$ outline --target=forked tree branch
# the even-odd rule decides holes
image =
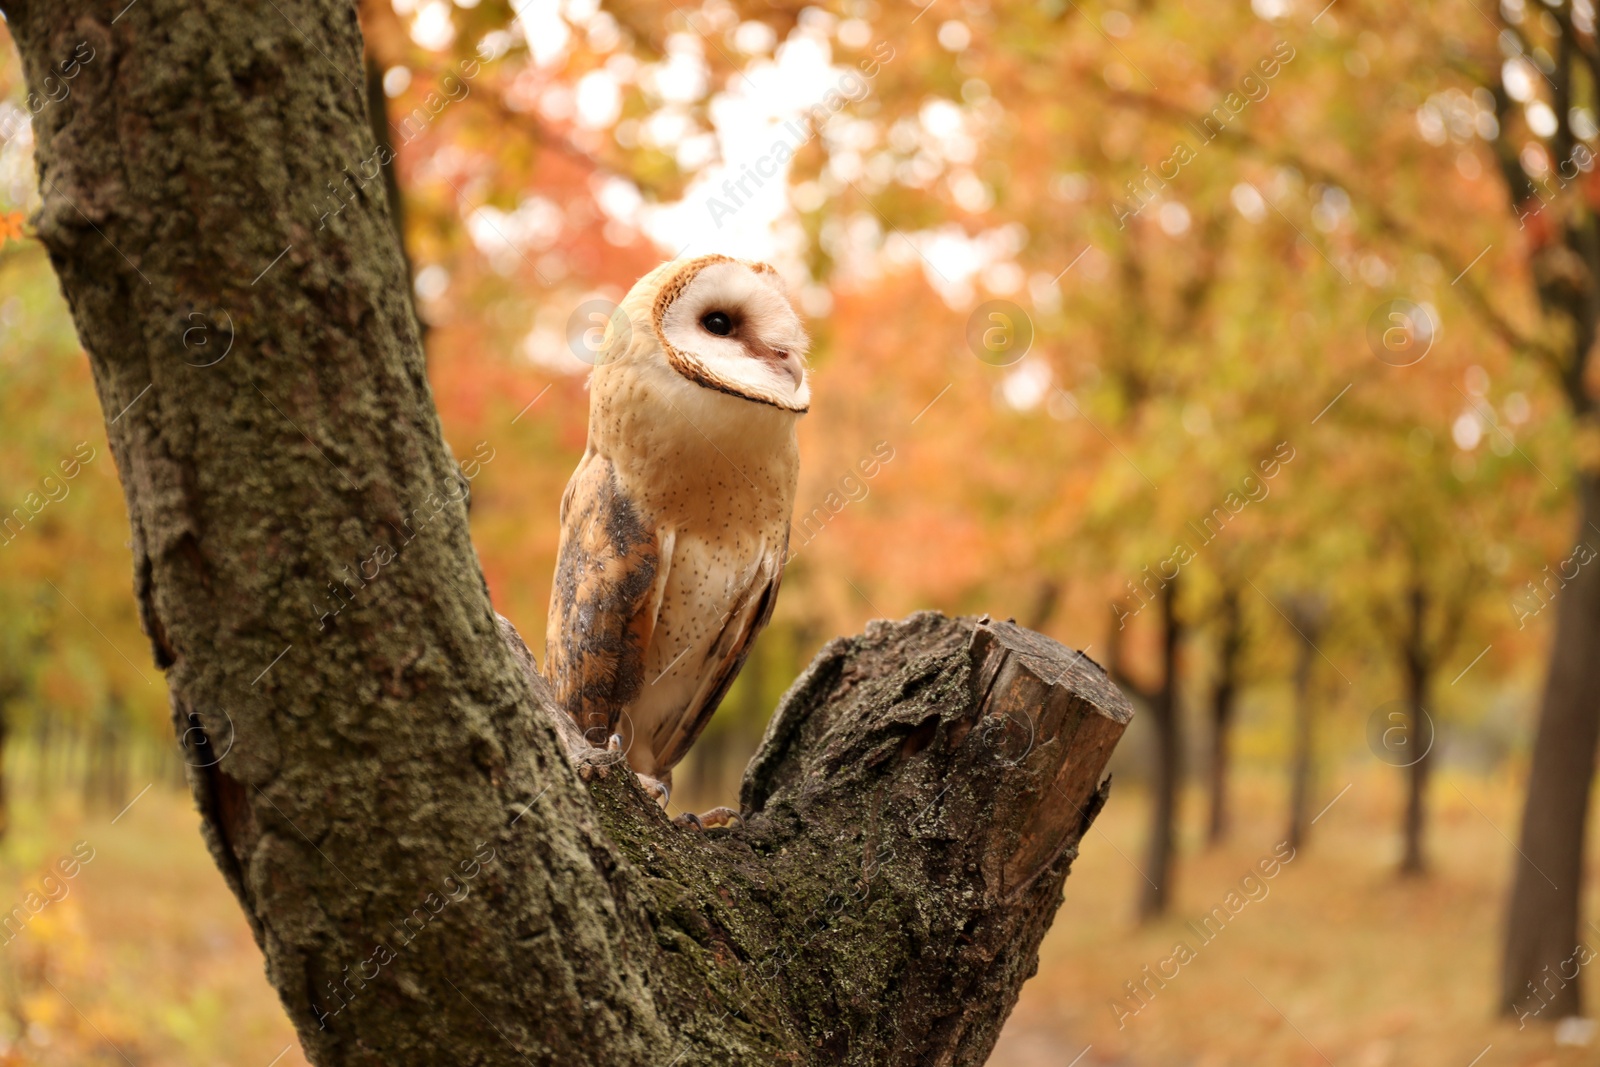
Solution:
[[[786,697],[743,784],[744,828],[710,837],[673,828],[621,767],[583,786],[569,763],[521,645],[496,622],[468,534],[461,482],[434,411],[366,107],[356,10],[335,0],[64,2],[38,5],[4,4],[33,87],[77,56],[70,92],[34,116],[43,204],[36,221],[87,349],[129,509],[138,604],[157,664],[164,668],[208,847],[244,910],[308,1057],[317,1065],[981,1064],[1035,959],[1081,837],[1106,797],[1101,774],[1130,712],[1096,665],[1050,641],[1009,624],[921,615],[830,645]]]

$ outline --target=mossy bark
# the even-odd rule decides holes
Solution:
[[[309,1058],[318,1065],[982,1063],[1029,973],[1081,836],[1106,796],[1099,778],[1128,717],[1126,703],[1091,662],[1011,624],[923,615],[830,645],[784,700],[743,785],[744,828],[702,835],[672,827],[622,768],[584,783],[573,773],[520,640],[503,640],[469,540],[459,472],[440,434],[367,114],[359,27],[351,4],[301,0],[255,4],[4,0],[32,86],[78,56],[69,94],[34,117],[43,206],[36,220],[88,352],[129,509],[138,602],[156,663],[164,669],[207,844],[244,910]]]

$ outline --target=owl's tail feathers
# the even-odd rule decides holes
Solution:
[[[501,638],[521,670],[541,710],[554,727],[579,778],[586,782],[596,777],[606,777],[613,766],[628,767],[622,734],[612,734],[603,745],[591,743],[571,717],[557,707],[547,681],[539,674],[532,654],[512,623],[497,613],[497,625]],[[673,822],[681,828],[698,831],[735,829],[744,825],[739,813],[730,808],[720,807],[700,814],[682,813]],[[671,770],[657,777],[637,773],[638,782],[647,795],[664,808],[668,806],[671,788]]]
[[[554,727],[570,761],[581,778],[586,781],[595,776],[604,777],[612,766],[626,761],[618,738],[614,744],[598,747],[588,741],[572,718],[557,707],[548,684],[538,670],[533,655],[512,623],[503,616],[496,614],[500,637],[519,667],[547,721]]]

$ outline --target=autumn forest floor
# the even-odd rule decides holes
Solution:
[[[1552,1026],[1496,1021],[1490,1011],[1502,907],[1519,801],[1512,781],[1441,775],[1436,784],[1432,876],[1420,881],[1395,877],[1397,775],[1362,773],[1327,772],[1320,806],[1338,796],[1313,827],[1310,841],[1270,881],[1240,884],[1282,842],[1282,791],[1277,781],[1249,778],[1239,785],[1237,826],[1231,843],[1209,851],[1186,839],[1172,918],[1140,928],[1132,917],[1145,803],[1136,788],[1120,788],[1083,847],[1055,925],[990,1067],[1225,1067],[1440,1065],[1447,1067],[1553,1067],[1596,1062],[1597,1047],[1558,1047]],[[297,1067],[304,1062],[242,918],[201,845],[186,797],[159,783],[125,811],[84,812],[75,801],[42,805],[24,793],[14,805],[12,834],[0,853],[0,886],[6,911],[32,891],[54,897],[9,943],[0,933],[0,1064],[136,1064],[140,1067]],[[1238,910],[1207,944],[1189,926],[1232,893]],[[1182,940],[1194,953],[1162,987],[1146,981]],[[73,878],[45,883],[46,870],[72,853],[93,854]],[[1127,999],[1127,981],[1147,984],[1145,1005]],[[1186,825],[1199,825],[1196,796],[1188,806]]]

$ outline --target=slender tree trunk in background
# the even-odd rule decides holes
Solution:
[[[1423,752],[1407,769],[1407,802],[1404,820],[1404,851],[1400,869],[1402,875],[1424,875],[1428,868],[1425,845],[1426,819],[1426,792],[1434,756],[1431,749]],[[1411,738],[1426,738],[1431,736],[1432,726],[1426,721],[1428,688],[1427,679],[1419,679],[1407,689],[1414,695],[1409,698],[1411,709]]]
[[[1426,591],[1420,583],[1414,585],[1409,598],[1410,614],[1405,643],[1402,651],[1409,722],[1408,742],[1416,747],[1406,768],[1407,798],[1402,825],[1404,848],[1400,869],[1401,875],[1422,875],[1427,869],[1425,849],[1426,793],[1432,758],[1433,729],[1428,709],[1430,701],[1429,685],[1433,668],[1427,643],[1426,626],[1429,601]]]
[[[48,714],[41,714],[35,730],[37,748],[33,782],[35,794],[42,799],[47,793],[49,764],[52,736],[53,718]]]
[[[1209,800],[1208,843],[1215,845],[1225,840],[1231,826],[1227,792],[1230,769],[1231,728],[1238,687],[1239,662],[1243,647],[1243,619],[1238,590],[1228,587],[1221,594],[1218,624],[1220,628],[1217,675],[1210,696],[1211,754],[1209,773]]]
[[[7,768],[7,758],[10,754],[10,743],[13,733],[9,702],[0,703],[0,841],[9,836],[12,793],[12,777]]]
[[[427,326],[416,309],[415,270],[405,242],[405,216],[404,197],[399,182],[386,94],[383,87],[384,68],[380,60],[369,51],[364,58],[369,123],[375,142],[384,153],[379,158],[389,159],[380,166],[391,219],[400,253],[404,263],[408,298],[417,319],[419,334],[426,341]]]
[[[58,785],[61,793],[65,794],[70,792],[79,785],[81,779],[84,747],[83,728],[81,723],[74,721],[63,730],[59,747]]]
[[[1164,914],[1171,902],[1181,773],[1182,740],[1177,701],[1177,656],[1181,638],[1181,626],[1175,611],[1177,583],[1175,578],[1165,586],[1160,595],[1162,634],[1162,677],[1159,687],[1150,695],[1150,715],[1156,731],[1154,771],[1152,781],[1152,819],[1139,906],[1140,920],[1148,920]]]
[[[62,736],[60,771],[58,792],[64,795],[81,790],[81,783],[87,758],[88,741],[86,735],[86,728],[80,722],[73,722]]]
[[[49,796],[57,787],[57,782],[62,776],[64,736],[65,731],[61,723],[47,712],[45,716],[49,724],[44,739],[45,744],[41,756],[41,796]]]
[[[94,793],[98,804],[102,810],[115,811],[111,805],[117,755],[117,736],[115,728],[111,721],[102,721],[96,732],[97,746],[97,759],[90,787]]]
[[[1517,855],[1510,857],[1514,870],[1500,998],[1501,1011],[1509,1014],[1528,999],[1531,984],[1548,968],[1559,973],[1581,938],[1581,909],[1587,820],[1600,720],[1600,565],[1589,563],[1558,593],[1551,659],[1535,737]],[[1592,472],[1579,475],[1580,520],[1577,538],[1593,546],[1600,545],[1600,485]],[[1558,990],[1547,991],[1540,1017],[1554,1019],[1581,1013],[1581,973]]]
[[[1310,802],[1314,773],[1314,701],[1311,684],[1314,658],[1317,654],[1314,646],[1321,628],[1312,617],[1312,611],[1295,612],[1295,623],[1301,634],[1297,655],[1294,678],[1295,701],[1289,824],[1286,838],[1292,848],[1301,848],[1309,829]]]
[[[1042,630],[1048,623],[1059,605],[1063,591],[1060,583],[1052,579],[1045,579],[1038,583],[1034,602],[1029,609],[1023,623],[1026,628],[1033,630]]]
[[[97,772],[100,762],[102,731],[98,724],[91,724],[87,733],[82,773],[77,785],[81,802],[86,810],[93,811],[100,798],[96,788]]]
[[[77,54],[72,93],[34,116],[42,206],[35,220],[87,350],[130,516],[135,595],[155,661],[164,672],[206,843],[245,915],[308,1058],[319,1067],[563,1065],[983,1064],[1036,959],[1079,843],[1104,801],[1103,768],[1131,713],[1093,662],[1012,624],[922,614],[829,644],[784,698],[742,783],[743,828],[699,835],[673,827],[627,772],[586,756],[587,786],[566,758],[547,694],[519,637],[494,615],[468,534],[459,470],[441,439],[384,188],[371,181],[329,215],[324,188],[374,155],[355,8],[332,0],[276,0],[268,4],[0,0],[33,87]],[[386,562],[337,615],[327,609],[327,585],[377,557]],[[202,324],[233,349],[202,367],[185,345]]]
[[[107,782],[107,801],[112,811],[119,811],[128,798],[127,789],[131,755],[128,732],[124,724],[119,722],[111,735],[109,752],[110,758]]]
[[[9,834],[11,801],[14,781],[7,759],[15,758],[10,745],[14,731],[14,707],[30,690],[28,665],[20,662],[14,665],[0,665],[0,841]],[[42,650],[42,642],[23,654],[38,655]]]
[[[121,755],[121,726],[125,713],[125,706],[119,693],[113,691],[100,715],[90,727],[82,786],[82,795],[86,809],[116,810],[117,800],[120,795],[119,766]]]

